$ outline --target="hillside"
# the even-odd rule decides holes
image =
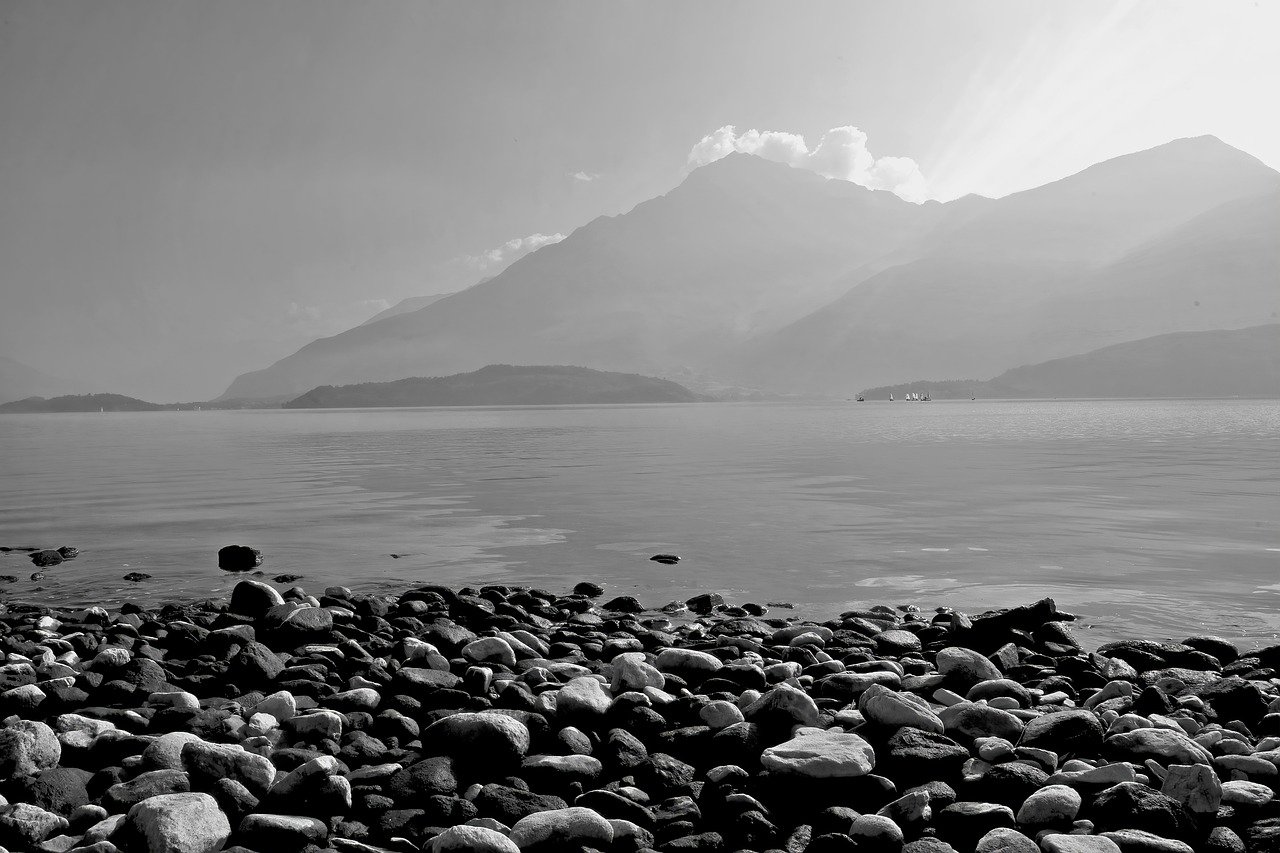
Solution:
[[[381,407],[597,404],[692,402],[700,399],[686,388],[670,381],[632,374],[613,373],[572,366],[528,366],[490,365],[474,372],[442,377],[409,378],[390,382],[318,387],[285,404],[283,408],[348,408]]]
[[[1178,142],[1109,162],[1063,180],[978,207],[961,224],[947,223],[922,256],[850,285],[843,297],[778,332],[766,334],[725,356],[718,368],[740,381],[810,391],[847,394],[864,387],[932,375],[990,376],[1014,366],[1087,352],[1108,345],[1174,331],[1240,328],[1273,319],[1280,302],[1280,243],[1273,236],[1280,228],[1280,173],[1210,137]],[[1124,166],[1134,170],[1132,197],[1116,198],[1116,189],[1125,187]],[[1162,173],[1169,187],[1156,186],[1152,175]]]
[[[602,369],[665,375],[686,366],[704,366],[727,346],[800,317],[839,296],[843,281],[905,242],[939,215],[940,204],[913,205],[894,196],[739,153],[697,170],[672,191],[619,216],[598,218],[562,240],[520,259],[498,275],[420,310],[373,322],[315,342],[266,369],[236,378],[226,396],[255,397],[331,384],[469,371],[490,363],[585,364]]]
[[[452,294],[448,293],[433,294],[406,298],[366,320],[362,325],[367,325],[387,318],[420,310]]]
[[[708,384],[793,393],[841,393],[920,375],[992,375],[1008,368],[1174,331],[1237,328],[1268,320],[1280,302],[1280,242],[1272,238],[1280,211],[1280,172],[1212,137],[1199,137],[1112,159],[1053,183],[995,200],[971,196],[947,203],[909,204],[898,198],[741,153],[693,171],[678,187],[619,216],[598,218],[560,242],[530,254],[491,279],[417,310],[379,319],[310,344],[272,366],[236,378],[225,396],[255,398],[302,392],[314,386],[466,372],[490,363],[581,364],[603,369],[670,377],[698,375]]]
[[[0,403],[12,401],[38,395],[52,395],[65,394],[77,390],[74,383],[68,380],[50,375],[36,368],[11,358],[0,356]]]
[[[0,413],[19,413],[117,412],[161,411],[167,407],[123,395],[106,393],[102,394],[70,395],[47,399],[40,397],[31,397],[0,405]]]
[[[1102,348],[1088,353],[1015,368],[987,381],[968,380],[918,381],[868,389],[862,393],[869,400],[885,400],[891,392],[900,400],[906,391],[928,392],[935,400],[976,397],[988,398],[1161,397],[1247,397],[1280,398],[1280,323],[1242,329],[1171,333]]]

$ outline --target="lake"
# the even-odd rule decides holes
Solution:
[[[606,595],[632,594],[653,605],[715,589],[732,601],[788,601],[801,614],[822,617],[878,603],[981,610],[1050,596],[1082,617],[1080,636],[1091,645],[1119,636],[1174,637],[1206,632],[1260,643],[1280,628],[1280,402],[1232,400],[753,404],[516,408],[196,412],[0,416],[0,546],[78,546],[83,554],[31,582],[33,568],[23,554],[0,554],[0,572],[20,579],[0,586],[4,598],[78,605],[227,595],[237,579],[216,569],[217,548],[239,542],[263,550],[266,575],[297,574],[312,593],[332,584],[387,590],[423,583],[526,583],[566,591],[580,579],[606,583]],[[674,567],[648,561],[658,551],[682,556]],[[139,584],[120,579],[135,570],[154,577]]]

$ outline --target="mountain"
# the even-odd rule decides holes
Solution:
[[[619,216],[598,218],[560,242],[530,254],[491,279],[414,311],[385,317],[307,346],[263,370],[238,376],[225,395],[250,398],[301,392],[311,387],[468,371],[490,363],[567,363],[668,377],[697,375],[705,385],[806,393],[848,393],[859,388],[921,375],[992,375],[1009,368],[1162,333],[1253,326],[1272,318],[1280,272],[1275,232],[1280,173],[1212,137],[1198,137],[1115,158],[1056,182],[999,199],[975,197],[922,205],[739,153],[693,171],[678,187]]]
[[[0,413],[40,413],[97,412],[101,411],[117,412],[160,411],[167,407],[123,395],[106,393],[106,394],[69,395],[47,399],[40,397],[31,397],[11,402],[0,404]]]
[[[1280,173],[1214,139],[1200,137],[1110,161],[1052,184],[972,208],[963,218],[943,221],[920,256],[851,285],[843,296],[784,329],[759,337],[721,359],[719,371],[736,379],[797,390],[848,393],[874,383],[889,383],[929,374],[992,375],[1011,366],[1086,352],[1107,345],[1173,331],[1248,327],[1275,318],[1280,289]]]
[[[0,403],[37,395],[55,395],[78,390],[71,381],[50,375],[36,368],[8,357],[0,356]]]
[[[571,366],[528,366],[490,365],[474,372],[443,377],[411,378],[390,382],[318,387],[285,404],[283,408],[328,408],[444,406],[530,405],[642,403],[692,402],[699,398],[683,386],[670,381],[637,375],[606,372]]]
[[[1088,353],[1012,369],[988,381],[959,380],[915,382],[869,389],[863,392],[868,399],[886,399],[891,392],[900,400],[906,391],[927,392],[935,399],[982,397],[1074,398],[1079,397],[1253,397],[1280,398],[1280,323],[1242,329],[1171,333],[1105,347]]]
[[[406,298],[373,316],[361,325],[367,325],[386,318],[416,311],[426,307],[452,294],[448,293],[443,293]]]
[[[643,203],[624,215],[598,218],[561,241],[523,257],[494,277],[412,313],[389,317],[313,343],[264,370],[236,378],[226,395],[255,397],[331,384],[473,370],[488,363],[567,363],[661,375],[688,365],[704,365],[729,345],[807,314],[839,295],[841,282],[901,244],[941,211],[941,204],[913,205],[887,192],[875,192],[744,154],[735,154],[693,172],[671,192]]]

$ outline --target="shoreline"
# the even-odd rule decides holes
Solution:
[[[422,586],[387,596],[330,587],[319,596],[243,578],[227,600],[103,610],[0,603],[0,629],[8,655],[0,674],[0,847],[10,850],[72,851],[403,851],[675,850],[835,851],[1213,851],[1280,849],[1280,678],[1280,645],[1246,653],[1218,637],[1189,637],[1185,643],[1121,640],[1085,653],[1052,599],[981,615],[878,606],[809,622],[784,609],[727,606],[716,592],[690,598],[681,613],[663,613],[584,581],[567,595],[498,584],[477,589]]]

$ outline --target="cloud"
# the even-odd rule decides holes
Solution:
[[[520,258],[545,246],[560,242],[566,235],[559,233],[549,235],[536,233],[525,237],[512,239],[497,247],[478,255],[463,256],[461,260],[468,267],[474,271],[491,274],[495,274]]]
[[[568,175],[576,182],[588,183],[599,179],[602,176],[598,173],[582,171],[571,173]]]
[[[930,197],[928,184],[913,159],[902,157],[874,157],[867,148],[867,135],[854,126],[835,127],[824,133],[812,150],[802,135],[781,131],[763,131],[751,129],[738,133],[734,125],[726,125],[706,136],[692,148],[688,156],[689,169],[706,165],[735,152],[743,152],[812,171],[830,178],[849,181],[871,189],[892,191],[907,201],[922,202]]]

